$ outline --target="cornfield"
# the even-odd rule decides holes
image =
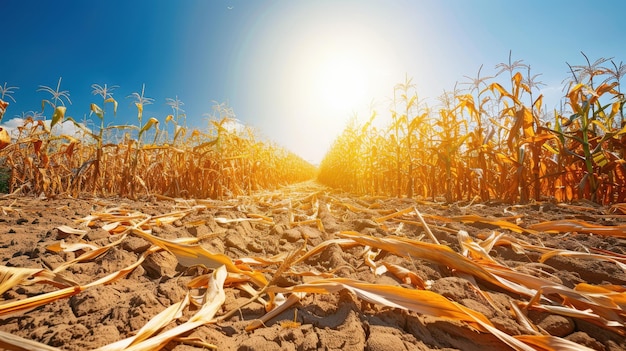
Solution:
[[[238,127],[231,110],[219,103],[206,131],[190,130],[181,122],[179,99],[174,100],[174,114],[166,116],[162,122],[153,117],[146,122],[142,120],[144,105],[152,102],[142,94],[135,93],[138,125],[105,125],[105,105],[110,105],[116,115],[118,102],[112,96],[114,87],[93,85],[93,94],[102,98],[101,104],[91,103],[90,112],[100,122],[99,127],[93,130],[65,115],[68,109],[61,98],[70,96],[68,92],[59,90],[61,79],[56,90],[44,86],[54,97],[53,101],[43,100],[42,106],[51,106],[53,114],[49,124],[33,115],[26,115],[24,124],[18,128],[12,142],[7,130],[0,130],[0,158],[10,169],[8,187],[10,192],[32,193],[49,197],[65,194],[75,197],[82,193],[106,196],[118,195],[135,199],[139,193],[192,198],[220,198],[248,194],[253,191],[310,179],[315,176],[315,167],[294,154],[268,142],[257,140],[254,131],[248,127]],[[55,127],[63,122],[75,124],[81,135],[67,135],[55,133]],[[0,100],[1,114],[8,108],[9,102]],[[5,84],[2,96],[11,91]]]
[[[422,104],[410,79],[395,87],[390,126],[375,127],[375,113],[366,124],[351,123],[336,140],[321,164],[319,178],[322,183],[356,193],[403,196],[452,201],[493,200],[518,203],[551,199],[558,202],[586,199],[603,204],[624,202],[626,198],[626,177],[624,161],[626,134],[623,106],[625,99],[620,89],[620,81],[626,69],[622,64],[604,68],[605,58],[582,66],[571,66],[572,79],[566,84],[565,105],[560,111],[547,112],[543,106],[543,96],[538,94],[539,81],[521,61],[509,62],[498,65],[499,73],[508,73],[509,87],[494,81],[494,77],[481,77],[480,73],[468,83],[470,89],[447,92],[440,98],[440,106],[432,109]]]
[[[156,118],[143,119],[143,108],[153,100],[134,92],[138,125],[106,125],[111,113],[118,113],[112,86],[93,85],[93,94],[100,99],[88,108],[100,124],[90,128],[68,116],[69,92],[42,86],[53,98],[41,103],[54,111],[50,122],[29,115],[13,137],[0,128],[0,161],[8,167],[8,194],[0,196],[0,348],[11,350],[157,350],[161,349],[314,350],[454,349],[463,350],[626,350],[626,224],[624,156],[626,125],[619,82],[626,66],[602,67],[606,60],[570,67],[574,79],[566,85],[567,107],[548,116],[529,66],[511,60],[496,67],[509,74],[510,88],[479,75],[471,81],[469,91],[444,94],[436,111],[421,103],[410,78],[395,87],[389,126],[378,126],[375,113],[363,126],[353,121],[337,139],[318,169],[292,153],[257,138],[252,130],[234,123],[234,112],[218,103],[206,131],[188,130],[180,99],[167,99],[173,113],[160,121]],[[0,87],[0,118],[10,106],[11,88]],[[80,133],[68,135],[56,132],[62,123],[71,123]]]

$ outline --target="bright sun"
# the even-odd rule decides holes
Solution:
[[[329,55],[319,62],[317,66],[313,69],[314,75],[314,82],[313,86],[314,94],[321,100],[320,103],[332,111],[340,113],[347,113],[358,108],[367,100],[366,96],[367,90],[367,73],[356,58],[350,58],[348,55],[337,54],[333,55]]]
[[[395,84],[404,77],[405,72],[393,48],[381,33],[373,30],[363,19],[340,16],[327,25],[320,26],[318,20],[309,20],[307,15],[299,29],[290,32],[290,27],[284,26],[276,34],[285,33],[282,51],[260,51],[263,62],[267,62],[268,71],[259,75],[259,96],[267,96],[262,103],[272,110],[270,124],[277,128],[279,141],[306,159],[319,163],[332,142],[351,121],[367,121],[374,111],[387,108],[383,101],[392,92]],[[263,42],[264,48],[274,47],[276,42]],[[326,12],[318,16],[328,16]]]

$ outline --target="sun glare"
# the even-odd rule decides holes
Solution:
[[[281,144],[314,163],[320,162],[333,141],[354,117],[359,121],[366,121],[374,110],[384,110],[388,108],[387,99],[392,93],[394,85],[406,76],[405,63],[394,48],[394,40],[389,40],[385,30],[375,30],[372,24],[374,20],[365,9],[359,9],[355,15],[353,6],[341,5],[329,14],[322,5],[305,12],[299,12],[297,16],[282,16],[265,27],[264,37],[269,39],[258,41],[248,54],[257,57],[262,66],[250,66],[249,71],[255,92],[248,97],[268,112],[262,122],[277,131],[274,137]],[[267,67],[259,71],[258,67]]]
[[[314,69],[315,81],[313,85],[314,95],[319,97],[321,103],[333,112],[344,113],[349,113],[357,108],[367,100],[366,96],[367,90],[367,73],[363,66],[356,57],[350,57],[347,55],[330,55]]]

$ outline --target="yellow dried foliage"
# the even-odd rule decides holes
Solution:
[[[623,266],[624,256],[599,252],[592,254],[577,253],[531,245],[514,236],[495,232],[480,241],[463,232],[456,233],[461,248],[459,253],[448,246],[395,235],[376,237],[354,232],[340,232],[339,238],[326,240],[312,247],[305,242],[302,247],[290,253],[267,257],[244,257],[236,259],[210,252],[198,244],[198,238],[163,239],[151,233],[151,228],[178,220],[193,212],[202,213],[210,207],[216,209],[239,208],[244,216],[233,221],[222,221],[226,226],[247,218],[273,222],[276,216],[284,216],[287,211],[300,218],[320,216],[317,196],[301,195],[286,203],[280,193],[262,193],[252,198],[256,203],[265,202],[272,211],[261,214],[230,205],[230,201],[176,200],[177,211],[153,216],[119,206],[94,213],[76,222],[107,227],[118,239],[102,247],[89,243],[66,244],[60,243],[48,248],[54,251],[79,249],[85,253],[76,258],[58,266],[55,270],[0,267],[1,280],[0,291],[7,291],[21,285],[44,283],[50,284],[57,289],[20,300],[0,302],[0,315],[14,314],[78,294],[95,286],[114,283],[134,270],[149,255],[160,250],[167,250],[174,254],[182,266],[203,266],[202,273],[187,283],[189,291],[183,299],[166,308],[130,337],[101,347],[102,351],[125,350],[157,350],[172,342],[190,343],[212,347],[204,341],[179,338],[199,326],[223,321],[238,313],[243,306],[220,312],[225,303],[225,289],[239,289],[252,296],[248,302],[259,301],[268,307],[268,313],[246,325],[247,331],[259,328],[311,294],[332,294],[345,289],[363,301],[460,322],[479,333],[490,333],[515,350],[572,350],[582,346],[551,335],[543,335],[523,314],[532,309],[584,320],[623,335],[626,321],[624,288],[620,286],[581,284],[571,289],[547,279],[525,273],[501,264],[490,253],[494,246],[509,245],[522,253],[539,251],[543,260],[555,255],[579,255],[584,259],[607,261]],[[511,300],[513,311],[527,331],[527,335],[511,335],[499,329],[482,313],[459,304],[429,289],[430,283],[422,280],[413,270],[389,262],[379,255],[383,254],[405,257],[411,261],[424,260],[447,267],[456,274],[473,282],[474,278],[502,288],[513,294],[526,297],[521,301]],[[106,251],[123,243],[131,234],[148,240],[153,245],[128,266],[87,283],[79,284],[63,279],[62,271],[70,266],[96,259]],[[338,267],[322,272],[304,267],[303,263],[325,252],[331,245],[346,251],[362,248],[361,255],[356,258],[369,267],[374,276],[387,272],[398,279],[398,285],[379,284],[336,276]],[[422,215],[423,221],[416,220],[421,213],[414,208],[396,211],[374,208],[372,214],[380,226],[401,226],[406,221],[412,221],[426,228],[445,217]],[[512,227],[507,220],[496,220],[468,214],[463,216],[448,217],[448,222],[462,223],[468,220],[486,223],[510,233],[530,231],[522,226]],[[11,350],[35,349],[56,350],[6,333],[0,333],[0,347]],[[301,277],[303,282],[287,286],[275,284],[281,276]],[[83,231],[62,227],[64,235],[84,235]],[[490,301],[489,297],[475,282],[471,284],[476,292]],[[542,230],[549,231],[554,222],[540,223]],[[285,327],[299,327],[298,320],[281,324]],[[184,312],[198,309],[190,317],[180,320]],[[336,206],[328,211],[346,211],[346,206]],[[333,198],[328,202],[340,204],[342,200]],[[362,210],[354,206],[355,214]]]
[[[194,198],[226,198],[312,179],[316,173],[315,167],[294,154],[265,141],[258,141],[251,128],[227,129],[221,125],[233,119],[226,118],[211,124],[206,132],[195,130],[187,136],[185,132],[186,128],[178,125],[173,139],[169,138],[165,130],[159,130],[159,120],[153,117],[140,127],[126,125],[105,127],[103,123],[98,134],[66,116],[66,106],[60,106],[55,109],[50,126],[29,116],[11,141],[6,130],[0,128],[0,161],[12,169],[8,183],[10,192],[30,193],[50,197],[61,195],[79,196],[82,192],[105,196],[118,195],[132,198],[155,195]],[[82,136],[60,135],[55,131],[62,122],[74,123]],[[91,104],[91,111],[104,122],[104,110],[96,104]],[[149,134],[153,135],[152,140],[145,140]],[[115,101],[107,98],[106,103]]]
[[[506,79],[488,83],[496,78],[478,78],[469,83],[470,91],[456,90],[444,93],[436,107],[430,107],[421,102],[410,79],[395,86],[390,116],[379,117],[375,112],[365,124],[353,120],[336,139],[320,165],[319,181],[329,186],[360,194],[405,196],[413,198],[452,202],[456,201],[491,200],[526,203],[532,200],[552,199],[559,202],[585,199],[604,204],[626,202],[626,174],[624,156],[626,152],[625,123],[623,108],[625,100],[612,68],[598,70],[593,79],[576,77],[572,81],[578,82],[567,89],[565,107],[558,111],[547,111],[529,69],[525,64],[501,64],[502,71],[510,71],[510,88],[506,88]],[[597,87],[593,81],[601,77],[606,81]],[[377,125],[374,119],[382,119]]]

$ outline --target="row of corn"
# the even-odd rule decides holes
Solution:
[[[410,79],[395,87],[389,123],[382,127],[376,123],[376,114],[366,123],[351,122],[336,140],[320,165],[319,179],[322,183],[356,193],[403,196],[450,201],[497,200],[522,203],[534,200],[570,201],[584,199],[606,204],[626,201],[626,169],[624,159],[626,148],[626,132],[623,108],[625,99],[620,89],[620,79],[626,72],[626,66],[603,58],[580,66],[570,66],[572,78],[566,82],[560,109],[549,111],[545,108],[536,75],[530,74],[530,65],[510,60],[495,67],[501,69],[495,77],[481,77],[480,73],[468,82],[468,89],[445,92],[436,108],[429,108],[420,100]],[[503,81],[501,72],[509,74]]]
[[[53,114],[49,121],[42,118],[42,113],[25,114],[24,123],[10,135],[6,129],[0,128],[0,163],[9,167],[8,188],[10,192],[31,193],[48,197],[64,194],[76,196],[80,193],[91,193],[103,196],[117,195],[134,198],[147,194],[158,194],[176,197],[219,198],[247,194],[258,189],[271,189],[282,185],[310,179],[315,175],[316,168],[294,154],[268,142],[258,140],[253,130],[239,124],[224,105],[217,105],[220,113],[213,115],[206,130],[188,130],[181,118],[180,100],[173,100],[174,113],[161,121],[153,117],[146,121],[142,120],[144,106],[153,100],[136,93],[138,125],[105,125],[105,106],[117,113],[117,102],[112,95],[112,87],[94,85],[94,95],[102,96],[102,104],[91,103],[90,115],[95,115],[100,125],[89,128],[68,116],[63,97],[69,98],[68,92],[45,87],[55,99],[43,101],[42,106],[52,106]],[[5,84],[0,101],[0,121],[9,104],[10,91]],[[72,123],[79,133],[71,135],[59,133],[61,123]]]

